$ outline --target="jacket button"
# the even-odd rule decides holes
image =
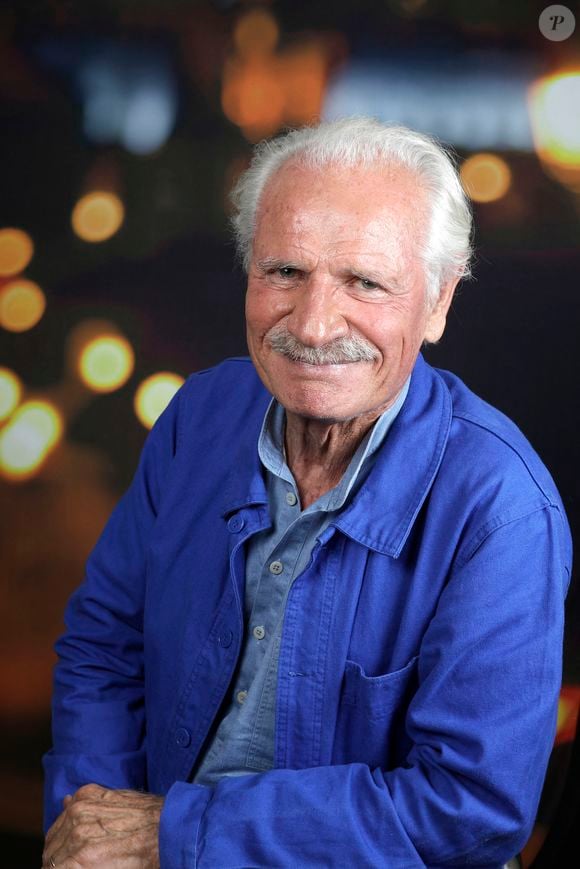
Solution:
[[[235,533],[239,532],[244,528],[245,522],[243,518],[237,515],[230,518],[228,522],[228,530]]]
[[[218,636],[218,644],[224,648],[228,648],[232,644],[233,638],[233,634],[230,629],[226,629]]]
[[[184,728],[178,728],[175,734],[175,741],[178,746],[182,748],[186,748],[190,744],[191,740],[191,735],[188,729]]]

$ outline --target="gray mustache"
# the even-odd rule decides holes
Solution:
[[[303,344],[297,339],[283,326],[275,326],[265,336],[273,350],[289,358],[293,361],[314,365],[333,364],[341,364],[362,361],[371,362],[378,358],[377,350],[365,339],[355,334],[343,337],[320,347],[310,347]]]

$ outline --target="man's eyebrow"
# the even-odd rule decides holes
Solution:
[[[271,270],[285,266],[291,266],[292,264],[290,261],[281,259],[276,257],[267,257],[260,260],[256,261],[255,266],[259,271],[264,273]]]

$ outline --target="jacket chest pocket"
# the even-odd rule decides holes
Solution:
[[[403,763],[411,744],[404,726],[407,709],[417,687],[417,667],[418,657],[413,657],[403,669],[377,676],[367,676],[361,666],[353,661],[347,659],[342,686],[332,760],[336,763],[360,762],[372,768],[390,769]]]

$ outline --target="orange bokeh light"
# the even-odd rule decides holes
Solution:
[[[486,203],[498,200],[506,194],[511,184],[511,172],[506,162],[499,156],[489,153],[479,153],[468,158],[462,165],[460,171],[462,183],[466,192],[473,201]]]
[[[251,10],[240,17],[234,31],[235,52],[224,64],[221,101],[225,116],[240,127],[246,138],[253,142],[276,133],[285,123],[300,124],[315,121],[320,117],[329,60],[328,42],[323,39],[308,39],[277,52],[280,30],[275,18],[268,10],[260,8]]]
[[[29,235],[22,230],[14,228],[5,228],[0,231],[0,276],[5,277],[9,277],[17,274],[23,271],[28,265],[33,255],[34,249],[33,243]]]
[[[102,242],[110,238],[118,231],[124,220],[124,207],[120,199],[114,193],[102,191],[94,191],[83,196],[74,207],[71,220],[74,231],[82,240],[94,243]]]
[[[6,284],[0,291],[0,325],[10,332],[24,332],[35,326],[43,316],[46,306],[46,298],[41,288],[34,282],[23,279],[16,279]]]
[[[245,59],[233,58],[228,61],[224,70],[222,93],[222,107],[225,115],[242,129],[245,136],[252,142],[273,134],[286,122],[295,124],[311,122],[320,116],[326,79],[326,58],[320,47],[313,44],[279,56],[255,56]]]
[[[239,55],[245,57],[263,54],[272,53],[276,47],[279,36],[279,27],[274,17],[266,9],[253,9],[241,17],[237,23],[234,32],[234,42]]]
[[[326,79],[326,58],[319,46],[313,44],[288,53],[280,59],[280,74],[285,96],[284,121],[294,124],[302,124],[311,122],[320,117],[323,101]]]
[[[222,107],[225,114],[229,119],[242,128],[247,137],[253,140],[273,133],[282,125],[285,102],[285,94],[279,78],[275,60],[268,58],[253,58],[245,63],[235,59],[226,66],[222,96]]]

